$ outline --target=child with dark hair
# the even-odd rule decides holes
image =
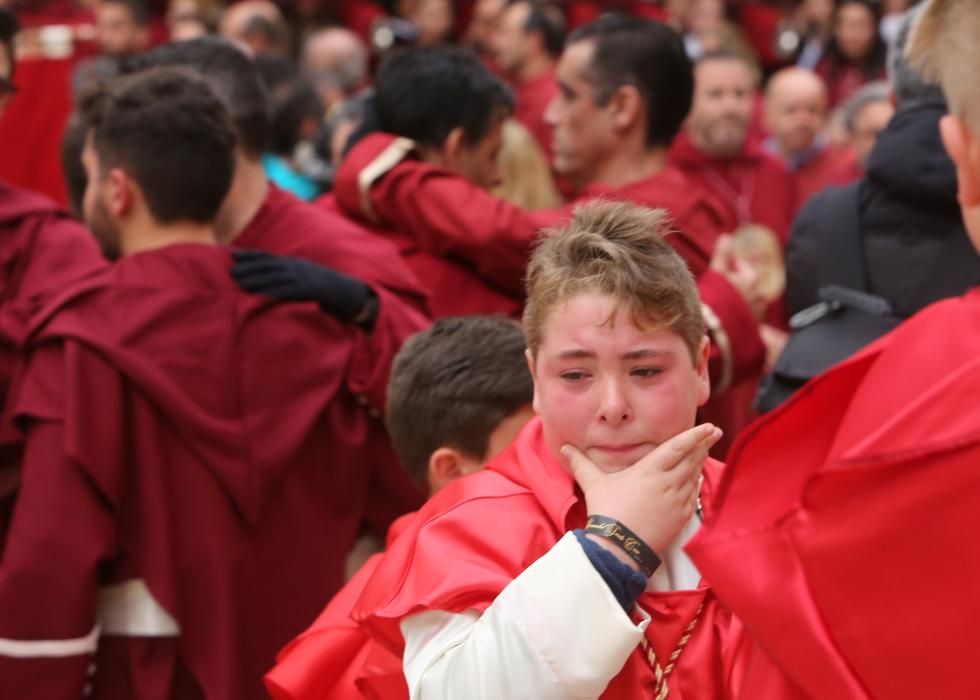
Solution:
[[[531,417],[532,383],[525,358],[525,337],[515,322],[499,317],[446,318],[408,340],[396,357],[388,395],[387,425],[400,458],[419,483],[434,495],[458,479],[479,470],[506,447]],[[335,700],[364,697],[389,698],[408,697],[399,657],[376,645],[350,618],[351,608],[379,562],[380,555],[369,560],[341,592],[337,594],[311,628],[280,653],[277,666],[266,676],[266,685],[275,700]],[[395,522],[388,535],[389,544],[405,531],[415,514],[410,514]]]

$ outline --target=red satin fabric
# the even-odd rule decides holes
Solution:
[[[974,671],[980,613],[976,594],[980,573],[974,538],[979,523],[976,493],[980,493],[980,418],[975,408],[980,383],[980,290],[933,305],[864,351],[805,386],[789,404],[754,425],[735,446],[721,491],[717,515],[687,548],[720,597],[743,619],[747,629],[777,664],[762,668],[742,697],[780,700],[793,694],[758,694],[762,683],[793,682],[814,698],[919,698],[968,698],[980,696],[980,679]],[[928,691],[919,681],[928,672]]]
[[[378,642],[400,657],[404,647],[398,625],[404,617],[429,608],[448,611],[485,610],[508,583],[552,547],[565,532],[585,524],[585,509],[570,474],[551,457],[544,443],[540,420],[531,420],[512,446],[481,472],[453,484],[430,500],[381,560],[352,613]],[[646,633],[664,664],[702,601],[705,607],[698,624],[669,681],[671,698],[707,700],[730,697],[741,681],[748,649],[739,623],[716,599],[704,584],[696,591],[644,594],[638,603],[654,617]],[[602,696],[604,700],[653,698],[654,676],[639,647]],[[704,499],[710,511],[712,488],[723,465],[711,461],[707,466]]]

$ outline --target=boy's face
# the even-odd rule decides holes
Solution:
[[[694,425],[697,410],[709,397],[707,338],[703,340],[696,365],[684,340],[670,329],[643,330],[634,325],[626,308],[617,309],[613,297],[592,293],[578,294],[553,310],[545,322],[541,344],[535,357],[528,356],[535,382],[534,407],[542,419],[549,450],[564,463],[559,451],[564,444],[573,444],[606,472],[619,471],[635,463],[659,444]]]

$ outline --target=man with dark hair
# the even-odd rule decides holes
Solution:
[[[398,138],[391,143],[391,153],[400,158],[410,151],[422,161],[449,172],[482,192],[499,183],[497,158],[501,145],[503,121],[513,112],[511,91],[468,51],[450,48],[405,49],[390,56],[379,69],[374,86],[376,117],[383,131]],[[464,229],[457,230],[458,245],[467,249],[469,255],[463,258],[426,232],[407,231],[397,218],[381,220],[369,207],[358,220],[373,224],[377,236],[393,241],[416,276],[426,284],[433,317],[497,313],[518,316],[523,302],[519,275],[501,274],[501,270],[511,271],[523,261],[514,257],[506,261],[480,256],[482,241],[469,237]],[[350,153],[350,167],[367,166],[375,157],[375,151],[358,149]],[[335,206],[332,196],[321,203],[326,209]]]
[[[550,160],[552,145],[552,129],[544,119],[548,104],[555,98],[558,89],[555,74],[556,63],[563,49],[565,32],[564,17],[558,7],[533,0],[511,0],[501,14],[491,41],[496,65],[511,82],[516,92],[515,118],[528,128]]]
[[[414,336],[403,346],[396,359],[389,388],[387,422],[399,457],[416,479],[434,496],[463,476],[480,471],[485,463],[501,453],[530,419],[533,384],[525,358],[525,338],[516,322],[500,317],[473,316],[438,320],[431,328]],[[365,697],[393,700],[408,697],[400,658],[372,641],[350,617],[351,609],[381,558],[376,556],[369,559],[308,630],[279,654],[277,666],[266,676],[266,684],[275,700],[352,700]],[[397,520],[388,533],[388,547],[408,528],[415,513]]]
[[[161,68],[117,80],[85,101],[83,117],[89,130],[83,157],[88,176],[84,205],[86,220],[114,264],[63,290],[35,319],[25,351],[26,361],[10,403],[11,430],[25,441],[20,490],[0,565],[0,668],[4,695],[12,698],[149,697],[185,700],[263,697],[261,677],[280,645],[296,634],[342,584],[345,558],[360,528],[371,478],[359,436],[371,431],[370,418],[346,385],[357,342],[354,331],[311,307],[274,305],[241,292],[228,276],[231,258],[212,224],[233,179],[236,132],[223,106],[203,81],[181,69]]]
[[[719,393],[743,376],[755,376],[765,356],[757,321],[747,301],[755,299],[755,275],[732,257],[730,245],[717,246],[725,222],[713,197],[667,163],[667,149],[685,117],[693,90],[692,69],[680,39],[667,27],[654,21],[608,16],[572,34],[558,66],[559,95],[549,107],[548,118],[555,127],[555,169],[562,175],[584,185],[579,202],[603,196],[667,209],[678,232],[669,239],[696,274],[713,343],[711,376]],[[449,170],[410,157],[405,142],[390,135],[372,135],[356,146],[338,172],[335,188],[338,204],[354,218],[394,223],[429,250],[494,269],[491,278],[499,285],[520,286],[531,247],[540,229],[568,219],[572,208],[529,213],[491,196]]]
[[[14,188],[0,181],[0,311],[0,408],[4,404],[12,374],[17,351],[26,336],[30,314],[47,293],[56,291],[67,283],[105,265],[89,233],[56,204],[36,194]],[[13,15],[0,9],[0,114],[6,102],[15,94],[15,66],[13,46],[17,25]],[[0,470],[7,464],[0,458]],[[0,485],[0,499],[6,490]]]
[[[157,65],[185,66],[199,72],[229,109],[239,138],[233,182],[214,223],[219,240],[236,248],[238,280],[249,290],[263,284],[285,298],[295,298],[304,279],[303,264],[307,260],[329,268],[327,275],[318,278],[322,307],[357,332],[358,348],[349,382],[351,388],[379,417],[384,408],[386,387],[393,357],[406,338],[429,325],[426,297],[417,280],[400,259],[395,248],[334,213],[322,211],[269,184],[260,158],[268,142],[270,122],[268,98],[253,61],[227,40],[212,37],[162,46],[132,61],[124,68],[134,71]],[[389,465],[390,473],[377,484],[377,513],[372,525],[382,533],[396,516],[417,506],[422,498],[391,454],[379,419],[370,435],[363,435],[366,444],[377,444],[379,462]],[[295,267],[284,268],[281,260],[270,259],[265,253],[294,256]]]

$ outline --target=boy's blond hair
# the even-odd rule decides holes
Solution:
[[[527,301],[524,314],[524,327],[529,349],[535,355],[542,341],[543,327],[553,309],[578,294],[590,292],[612,296],[617,302],[617,307],[626,306],[636,326],[644,329],[669,328],[684,340],[696,366],[705,332],[700,300],[695,282],[685,263],[663,237],[671,232],[665,210],[655,210],[618,202],[596,201],[581,206],[575,210],[572,221],[565,227],[547,231],[532,256],[527,272]]]
[[[976,77],[980,70],[980,3],[975,0],[927,0],[914,28],[907,51],[912,64],[922,70],[924,76],[941,84],[952,113],[964,120],[975,133],[980,134],[980,91],[976,86]]]

